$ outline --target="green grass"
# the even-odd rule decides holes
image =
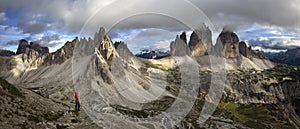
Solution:
[[[285,129],[296,128],[290,123],[289,123],[288,119],[284,118],[282,114],[283,110],[284,109],[280,109],[277,105],[267,104],[256,104],[246,105],[234,103],[224,102],[223,102],[218,106],[218,110],[217,113],[222,113],[228,118],[242,123],[248,127],[253,128],[268,128]]]
[[[22,94],[18,88],[16,88],[16,87],[5,80],[1,78],[0,79],[0,84],[4,90],[8,91],[10,94],[17,96],[22,96]]]

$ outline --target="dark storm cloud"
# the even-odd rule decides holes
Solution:
[[[219,24],[227,24],[237,26],[246,26],[250,24],[257,23],[265,25],[271,25],[285,28],[289,28],[300,27],[300,0],[208,0],[191,0],[207,14],[209,18],[211,18],[214,23]]]
[[[36,34],[41,33],[49,29],[49,28],[46,23],[36,22],[21,22],[16,25],[23,31],[21,32],[25,33]]]
[[[10,46],[14,46],[18,45],[19,41],[8,41],[10,42],[2,43],[0,45],[0,49],[4,49],[6,47]]]
[[[196,21],[192,12],[188,16],[184,10],[180,10],[181,6],[187,10],[194,5],[204,12],[212,22],[219,32],[225,27],[227,29],[237,31],[249,28],[255,23],[263,26],[277,28],[287,31],[292,31],[296,34],[300,34],[300,0],[189,0],[185,1],[179,0],[154,0],[145,2],[137,0],[58,0],[24,0],[20,1],[14,0],[2,0],[0,6],[0,12],[4,12],[9,11],[18,13],[17,21],[11,21],[10,17],[7,17],[7,14],[0,13],[0,21],[6,18],[8,22],[17,23],[9,26],[16,27],[26,33],[35,34],[42,33],[48,30],[73,34],[79,34],[79,33],[86,22],[92,17],[99,24],[91,24],[90,28],[86,28],[91,37],[99,29],[99,25],[106,26],[110,24],[117,18],[139,9],[150,9],[159,12],[176,13],[181,19],[185,19],[190,22],[197,23],[204,22],[202,21]],[[149,14],[145,15],[137,15],[124,20],[115,26],[121,31],[111,31],[112,37],[120,37],[120,38],[128,36],[127,34],[117,34],[120,32],[129,32],[132,30],[146,28],[161,28],[166,30],[175,32],[187,30],[187,27],[176,19],[173,19],[167,16],[161,15],[154,15]],[[284,41],[281,46],[292,46],[291,42],[295,42],[299,40],[290,40],[290,42]],[[190,2],[191,6],[186,6],[181,2]],[[257,32],[257,36],[261,36],[262,32]],[[265,43],[266,44],[275,42],[273,40]],[[166,6],[171,6],[172,8],[165,9]],[[257,37],[253,37],[254,42]],[[95,12],[100,11],[99,14]]]
[[[58,41],[62,38],[58,35],[57,34],[53,35],[45,35],[40,38],[41,39],[37,39],[33,36],[35,35],[28,36],[30,37],[25,37],[24,39],[30,42],[34,42],[40,44],[42,46],[49,47],[53,47],[60,44],[65,43]],[[16,41],[11,41],[3,43],[0,44],[1,49],[4,48],[11,46],[17,46],[19,44],[19,40],[14,40]]]
[[[278,26],[285,28],[291,28],[300,27],[300,0],[250,0],[208,0],[190,0],[192,4],[198,7],[209,17],[216,26],[233,26],[233,30],[238,26],[246,26],[255,23]],[[20,10],[20,15],[25,17],[34,16],[41,14],[46,16],[43,22],[54,25],[50,29],[63,30],[78,33],[88,18],[100,8],[104,7],[114,2],[110,0],[92,0],[88,1],[84,0],[68,0],[64,1],[58,0],[28,0],[24,1],[6,0],[1,0],[0,11],[3,12],[9,8],[15,10]],[[149,18],[152,16],[147,16],[148,18],[144,17],[136,18],[128,24],[123,24],[123,28],[135,28],[152,26],[174,28],[180,28],[172,25],[172,22],[157,17]],[[149,8],[160,11],[166,11],[158,5],[170,5],[174,6],[174,9],[181,6],[180,2],[175,2],[155,0],[154,1],[144,2],[132,2],[126,4],[126,8],[133,10],[138,7]],[[118,10],[118,6],[115,7],[108,10],[102,10],[107,17],[100,17],[99,21],[104,24],[108,24],[112,19],[113,17],[117,17],[124,14],[124,12]],[[30,31],[37,32],[48,28],[42,23],[38,23],[34,24],[19,24],[20,28],[30,32]],[[187,15],[181,17],[189,19],[191,17]],[[122,3],[122,1],[115,0],[115,3]],[[179,16],[185,13],[178,12]],[[36,30],[31,26],[36,25]],[[94,27],[98,28],[100,27],[96,26]]]
[[[44,35],[41,39],[33,41],[33,42],[38,43],[42,46],[51,47],[53,47],[57,45],[63,43],[58,41],[61,39],[59,35],[55,34],[56,35],[49,35],[51,36],[47,35]]]

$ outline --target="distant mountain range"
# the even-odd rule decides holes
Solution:
[[[287,52],[273,53],[265,53],[266,56],[272,61],[278,63],[292,65],[296,66],[300,66],[300,48],[295,48],[297,49],[292,49],[285,51]]]
[[[158,50],[150,50],[144,49],[146,50],[142,50],[139,54],[138,52],[135,56],[142,58],[149,59],[159,59],[170,56],[170,55],[168,51],[166,52]]]

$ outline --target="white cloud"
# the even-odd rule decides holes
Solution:
[[[5,12],[0,12],[0,23],[7,21],[9,19],[5,16]]]
[[[170,44],[171,40],[162,40],[164,41],[159,41],[159,42],[154,44],[152,48],[157,49],[159,49],[167,51],[170,49]]]

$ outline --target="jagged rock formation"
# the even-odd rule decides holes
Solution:
[[[211,51],[212,41],[212,33],[209,28],[204,25],[199,29],[193,31],[190,37],[189,46],[189,47],[191,50],[191,55],[194,56],[202,56],[209,53]]]
[[[264,55],[264,53],[260,51],[256,51],[251,49],[251,46],[247,47],[247,44],[243,41],[242,40],[239,44],[239,50],[242,55],[246,57],[251,59],[251,58],[266,59],[268,58]]]
[[[256,50],[252,50],[250,46],[249,49],[251,53],[252,57],[260,59],[263,59],[268,60],[268,59],[265,55],[263,51]]]
[[[41,57],[43,61],[42,64],[48,65],[55,64],[60,64],[64,62],[68,59],[72,57],[73,55],[73,50],[75,45],[78,41],[78,40],[77,36],[75,39],[70,42],[69,41],[61,48],[56,51],[45,56],[46,57]]]
[[[41,46],[37,43],[31,42],[28,46],[28,42],[25,40],[23,39],[19,41],[19,44],[16,54],[20,54],[28,52],[29,51],[25,49],[32,49],[38,52],[40,56],[43,55],[48,54],[49,52],[49,48],[47,47],[43,47]]]
[[[171,42],[170,47],[170,55],[175,56],[185,56],[189,55],[187,56],[191,55],[191,52],[188,46],[185,41],[181,39],[177,36],[175,41]],[[182,37],[184,37],[183,35]]]
[[[16,54],[18,54],[25,53],[26,49],[28,46],[28,42],[25,40],[23,39],[19,41],[18,49],[17,50]]]
[[[0,56],[5,56],[9,57],[15,55],[15,52],[14,52],[7,50],[0,50]]]
[[[101,42],[100,47],[99,45],[99,50],[104,59],[108,60],[116,54],[115,48],[109,36],[106,34]]]
[[[30,63],[34,61],[40,56],[39,52],[35,51],[34,49],[26,48],[24,53],[22,54],[22,58],[23,62],[25,62]]]
[[[116,42],[115,41],[114,46],[117,52],[123,59],[129,61],[127,60],[131,60],[132,56],[133,58],[134,56],[130,51],[127,46],[124,42]]]
[[[221,42],[217,42],[217,44],[220,43],[222,43],[223,48],[221,52],[222,56],[224,56],[226,58],[235,58],[240,56],[239,47],[239,39],[236,33],[232,32],[222,32],[219,36],[219,38]]]
[[[186,43],[187,43],[186,32],[182,32],[181,36],[180,34],[180,39],[184,41]]]
[[[43,47],[38,44],[38,43],[31,42],[29,46],[29,48],[34,50],[38,52],[40,55],[44,55],[49,53],[49,48],[47,47]]]
[[[241,54],[246,57],[249,58],[251,57],[251,52],[249,51],[252,51],[248,49],[250,48],[248,48],[246,43],[243,41],[242,40],[239,44],[239,48],[240,54]]]

